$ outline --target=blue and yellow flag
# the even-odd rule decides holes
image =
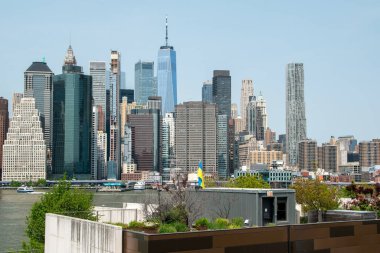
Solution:
[[[202,163],[203,162],[199,161],[197,176],[198,174],[198,186],[202,188],[203,189],[205,188],[204,183],[203,172],[203,168]]]

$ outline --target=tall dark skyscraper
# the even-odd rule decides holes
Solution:
[[[213,101],[217,107],[217,164],[217,168],[218,176],[224,179],[229,177],[229,161],[231,158],[229,155],[230,148],[228,134],[228,123],[231,116],[231,78],[229,70],[214,70],[213,77],[212,85],[213,97]]]
[[[62,68],[63,74],[54,76],[53,83],[53,143],[53,174],[63,175],[66,172],[69,176],[73,176],[77,178],[91,178],[91,145],[92,141],[91,137],[92,129],[92,76],[84,75],[82,71],[82,67],[76,65],[76,60],[72,48],[70,46],[65,57],[64,65]]]
[[[286,70],[287,75],[286,76],[286,149],[287,149],[289,165],[296,165],[298,156],[298,143],[303,140],[307,138],[306,129],[305,103],[304,98],[304,69],[302,63],[291,63],[287,65]]]
[[[212,85],[213,97],[213,101],[217,106],[217,114],[220,115],[227,115],[228,118],[230,118],[231,112],[231,80],[230,71],[228,70],[214,70],[213,77]]]
[[[128,117],[128,123],[131,128],[132,136],[132,157],[137,166],[137,171],[155,171],[159,172],[161,165],[161,127],[160,110],[156,109],[133,109]]]
[[[0,97],[0,179],[1,181],[2,169],[2,165],[3,149],[3,145],[6,138],[7,133],[9,125],[9,117],[8,104],[8,100],[2,97]]]
[[[45,62],[33,62],[31,66],[25,71],[24,76],[24,97],[31,97],[35,98],[36,109],[39,111],[44,135],[44,139],[46,144],[48,155],[48,165],[50,162],[50,157],[52,141],[51,137],[52,127],[51,129],[52,121],[52,80],[54,75],[53,73]]]
[[[165,45],[160,47],[158,54],[157,67],[157,76],[158,92],[158,96],[162,96],[162,116],[169,112],[175,112],[175,105],[177,105],[177,85],[176,56],[176,52],[173,46],[169,46],[168,41],[168,24],[166,18],[166,35],[165,39],[166,41]]]

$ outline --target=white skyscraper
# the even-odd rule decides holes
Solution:
[[[246,122],[247,112],[247,106],[249,102],[249,97],[252,96],[253,96],[254,92],[253,85],[253,81],[251,80],[242,80],[241,92],[240,105],[240,115],[241,117],[243,122]],[[247,125],[246,124],[244,128],[245,130],[247,129]]]
[[[305,105],[304,96],[304,72],[303,63],[291,63],[287,64],[286,71],[286,144],[288,155],[289,165],[297,165],[298,149],[298,143],[303,140],[307,138],[306,127]]]
[[[98,163],[97,167],[98,171],[98,179],[106,179],[107,177],[107,133],[106,133],[102,131],[98,131],[97,134],[97,148]]]
[[[40,119],[40,115],[36,106],[34,98],[22,98],[20,102],[16,106],[12,120],[11,120],[7,135],[3,148],[3,166],[2,179],[5,181],[9,181],[13,180],[18,181],[35,181],[46,178],[46,146]]]
[[[162,168],[170,168],[171,166],[171,159],[174,158],[175,153],[174,149],[175,145],[175,124],[174,113],[166,113],[164,116],[162,126]]]

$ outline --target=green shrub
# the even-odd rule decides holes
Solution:
[[[239,227],[243,227],[244,225],[244,219],[241,217],[236,217],[231,220],[231,224]]]
[[[211,223],[210,226],[211,229],[227,229],[230,224],[229,225],[229,220],[227,219],[222,218],[218,218],[214,220],[215,221]]]
[[[177,206],[164,214],[164,223],[171,223],[178,222],[187,224],[187,213],[184,206]]]
[[[144,228],[145,226],[144,222],[132,221],[128,224],[128,228]]]
[[[128,228],[128,225],[123,223],[118,222],[120,223],[114,223],[108,222],[107,224],[118,226],[122,227],[124,229]]]
[[[204,218],[199,218],[199,219],[195,221],[195,227],[204,227],[208,228],[210,224],[210,221],[208,219],[203,217]]]
[[[236,224],[230,224],[229,226],[228,224],[228,229],[239,229],[243,226],[240,226]]]
[[[173,233],[177,232],[176,228],[173,225],[169,224],[161,224],[158,231],[160,234],[163,233]]]
[[[174,222],[174,223],[169,224],[173,226],[174,226],[177,232],[185,232],[189,231],[189,229],[187,225],[183,223],[178,222]]]
[[[266,226],[269,227],[274,227],[277,225],[274,223],[267,223]]]

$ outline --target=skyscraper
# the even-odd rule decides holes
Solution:
[[[157,84],[154,77],[154,62],[142,62],[141,60],[135,64],[135,102],[139,105],[145,105],[147,102],[149,96],[156,96],[157,94]]]
[[[204,82],[203,81],[202,92],[202,101],[208,103],[213,103],[212,86],[212,82],[208,80]]]
[[[244,122],[246,122],[247,112],[247,106],[249,102],[249,97],[254,95],[253,82],[252,80],[242,80],[241,92],[240,103],[240,114],[243,121]],[[245,131],[247,128],[247,123],[244,129]]]
[[[167,17],[166,19],[166,30],[165,45],[160,47],[158,54],[157,65],[157,71],[158,96],[162,96],[162,110],[161,114],[164,115],[168,112],[175,112],[175,105],[177,105],[177,85],[176,56],[176,52],[173,46],[169,46],[168,41],[168,28]]]
[[[175,122],[174,113],[166,113],[163,118],[162,129],[162,168],[171,168],[172,162],[174,158],[175,136]]]
[[[62,69],[62,74],[54,76],[53,85],[54,92],[53,98],[53,173],[58,177],[66,173],[70,176],[74,176],[77,178],[82,178],[89,179],[94,172],[91,172],[91,158],[92,136],[92,77],[88,75],[84,75],[82,71],[82,67],[76,65],[76,60],[71,46],[69,46]]]
[[[267,121],[266,102],[264,98],[261,94],[257,97],[256,104],[256,125],[257,123],[256,130],[256,136],[257,140],[264,140],[265,138],[265,130],[267,129],[268,125]]]
[[[119,52],[113,50],[111,51],[110,74],[109,78],[110,90],[110,143],[110,148],[109,161],[114,161],[115,169],[114,174],[115,172],[116,179],[120,179],[121,169],[121,140],[120,142],[121,135],[120,131],[121,127],[120,118],[120,108],[119,104],[120,90],[120,83],[121,77],[120,64],[121,57]]]
[[[302,140],[307,139],[306,126],[305,106],[304,95],[304,69],[302,63],[291,63],[287,64],[286,71],[286,147],[288,154],[289,165],[297,165],[298,149],[298,143]]]
[[[154,171],[159,172],[161,165],[161,126],[160,111],[157,109],[133,109],[128,117],[128,124],[131,129],[132,135],[132,157],[134,162],[137,166],[138,171]]]
[[[92,77],[93,88],[92,89],[93,105],[96,106],[101,106],[102,113],[103,112],[107,111],[106,110],[106,83],[107,81],[106,76],[107,78],[106,69],[106,63],[104,62],[99,62],[94,61],[90,62],[90,74]],[[102,118],[103,116],[103,120],[104,126],[102,126],[105,132],[106,126],[106,115],[107,114],[103,113]]]
[[[214,75],[212,79],[212,93],[213,101],[216,105],[217,113],[217,166],[218,176],[224,179],[229,176],[229,167],[228,169],[229,162],[229,158],[228,126],[228,122],[231,117],[231,78],[229,70],[214,70]]]
[[[217,176],[217,148],[217,128],[216,105],[214,104],[199,102],[185,102],[176,106],[175,131],[175,144],[176,166],[177,167],[189,172],[196,172],[200,160],[202,161],[204,173],[210,176]]]
[[[267,116],[266,103],[264,97],[260,94],[261,95],[256,98],[256,96],[251,96],[249,102],[247,106],[247,115],[246,113],[247,120],[247,129],[249,133],[250,134],[254,136],[257,140],[261,141],[265,139],[265,131],[268,127]]]
[[[52,82],[54,74],[53,73],[45,62],[33,62],[29,68],[25,71],[24,76],[24,97],[31,97],[35,98],[35,104],[40,114],[46,147],[47,147],[49,157],[48,158],[48,164],[50,161],[50,153],[52,141],[51,137],[52,131],[52,90]]]
[[[3,170],[2,175],[2,180],[7,181],[36,181],[39,179],[46,179],[46,147],[38,109],[36,109],[35,99],[31,97],[27,98],[22,98],[20,103],[17,104],[14,112],[3,148],[3,159],[2,166]]]
[[[2,97],[0,97],[0,179],[1,181],[2,167],[3,147],[4,141],[5,141],[8,130],[9,122],[8,100]]]
[[[227,115],[228,118],[230,118],[231,112],[231,78],[229,70],[214,70],[213,77],[213,83],[212,87],[213,91],[213,101],[217,106],[217,114],[220,115]]]

